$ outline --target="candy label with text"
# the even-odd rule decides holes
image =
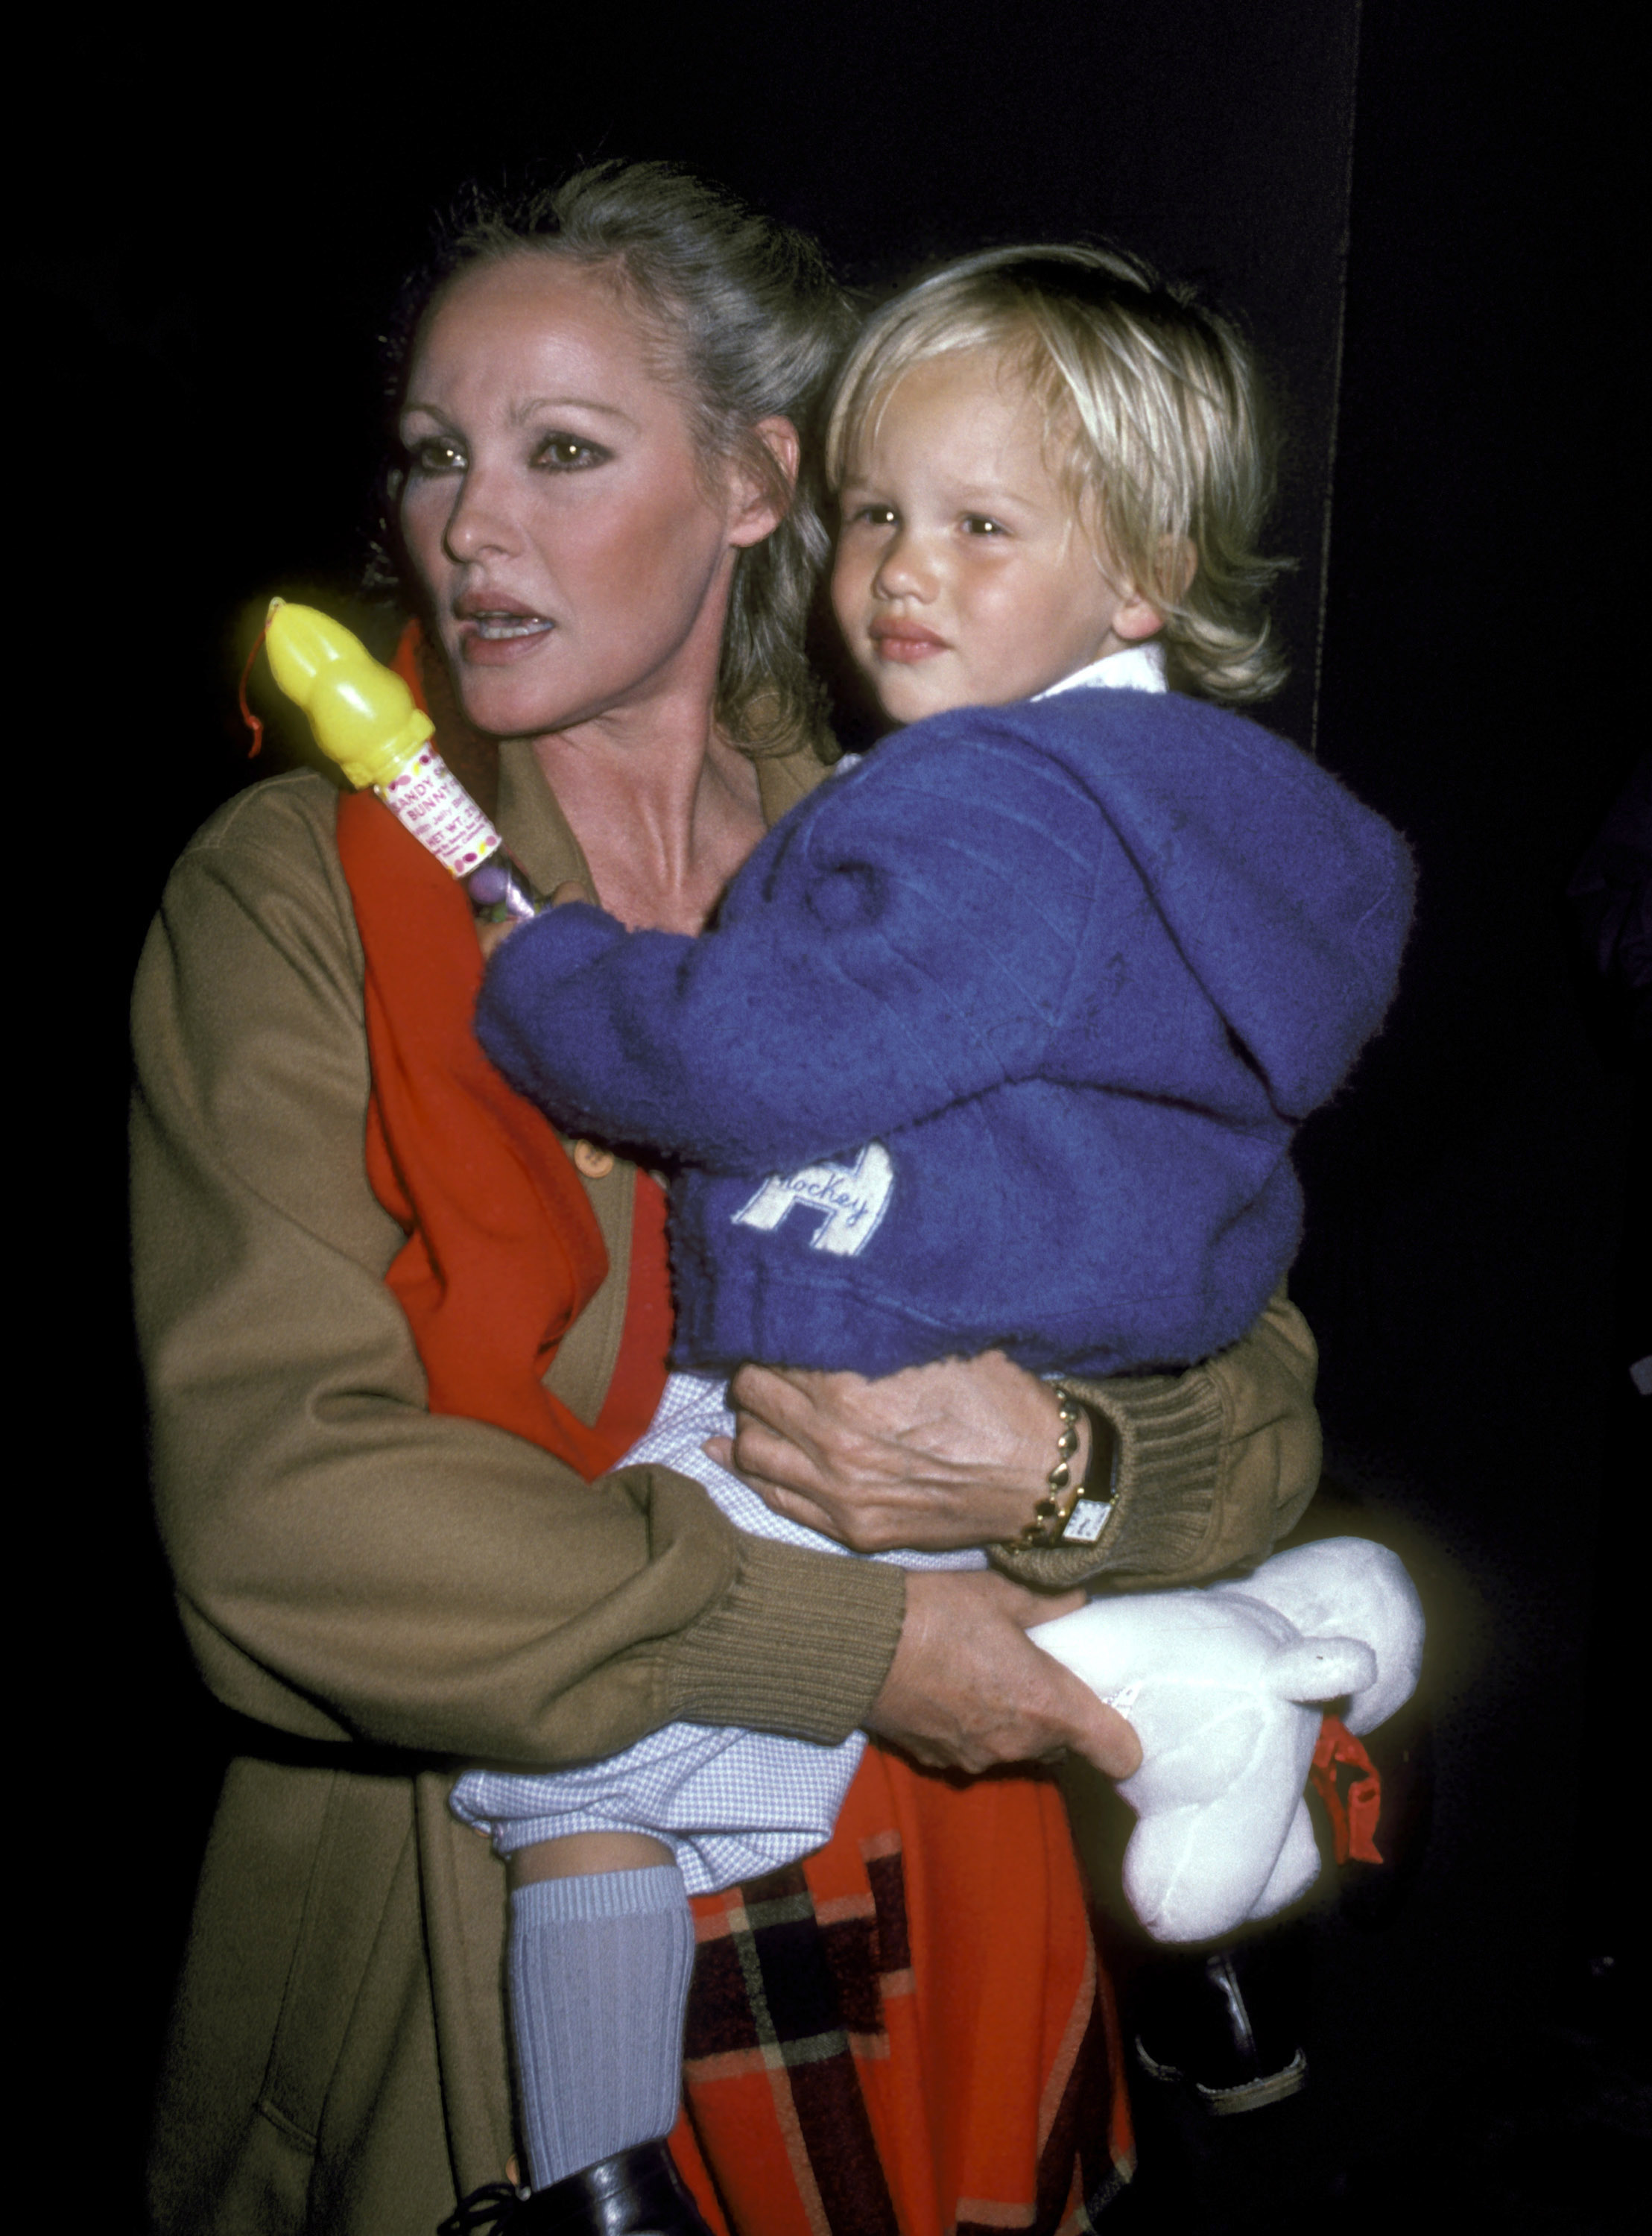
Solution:
[[[456,878],[466,876],[501,847],[498,832],[439,756],[427,745],[409,766],[379,792],[403,825]]]

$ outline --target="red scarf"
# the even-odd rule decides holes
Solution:
[[[367,1173],[376,1196],[409,1234],[385,1278],[408,1317],[428,1378],[429,1410],[492,1422],[545,1449],[590,1481],[613,1464],[649,1424],[664,1386],[671,1318],[662,1191],[639,1174],[626,1324],[608,1395],[594,1426],[587,1426],[542,1384],[560,1341],[608,1272],[606,1246],[580,1181],[547,1120],[506,1084],[475,1042],[471,1020],[483,965],[465,891],[370,792],[356,792],[340,801],[337,838],[364,949],[367,1029],[373,1082],[367,1120]],[[396,665],[423,706],[414,627],[399,646]]]
[[[1096,1963],[1065,1813],[1047,1773],[954,1783],[869,1747],[828,1845],[790,1870],[694,1903],[699,1950],[689,2013],[684,2110],[672,2148],[718,2236],[975,2236],[1011,2227],[1048,2236],[1116,2188],[1133,2154],[1111,1998]],[[578,1178],[548,1123],[505,1084],[473,1040],[470,1020],[482,967],[465,893],[370,793],[340,802],[338,844],[365,949],[367,1027],[372,1072],[366,1158],[373,1191],[410,1235],[386,1277],[406,1312],[428,1374],[431,1410],[493,1422],[545,1448],[591,1479],[612,1463],[647,1424],[663,1387],[670,1319],[662,1193],[639,1174],[627,1305],[619,1361],[598,1422],[589,1429],[541,1386],[546,1365],[608,1270],[602,1239]],[[396,663],[423,706],[416,630],[408,631]]]

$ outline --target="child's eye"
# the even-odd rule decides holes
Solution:
[[[1002,523],[989,516],[975,514],[963,516],[960,524],[967,535],[992,537],[1002,536],[1005,532]]]
[[[555,433],[546,437],[534,456],[535,465],[554,471],[577,470],[602,464],[612,454],[598,444],[566,433]]]
[[[880,528],[895,526],[897,521],[895,508],[886,503],[866,503],[856,508],[848,516],[852,523]]]
[[[431,476],[465,471],[467,462],[462,453],[454,443],[447,437],[433,436],[412,440],[406,445],[410,470],[422,476]]]

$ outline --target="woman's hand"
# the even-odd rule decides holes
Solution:
[[[927,1766],[977,1772],[1072,1749],[1111,1778],[1126,1777],[1141,1763],[1141,1745],[1131,1726],[1063,1665],[1027,1641],[1025,1630],[1083,1604],[1083,1593],[1039,1595],[989,1572],[914,1571],[908,1573],[907,1615],[893,1662],[867,1726]]]
[[[855,1374],[742,1366],[730,1386],[738,1433],[707,1445],[711,1455],[750,1483],[773,1509],[864,1554],[897,1548],[947,1549],[1015,1537],[1031,1519],[1058,1455],[1060,1419],[1054,1391],[997,1351],[967,1360],[947,1360],[871,1381]],[[1081,1482],[1089,1459],[1089,1424],[1081,1418],[1072,1470]]]

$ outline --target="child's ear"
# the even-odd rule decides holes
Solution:
[[[1132,591],[1115,611],[1110,625],[1112,634],[1125,643],[1144,642],[1161,629],[1164,620],[1163,613],[1142,593]]]
[[[1198,553],[1191,538],[1167,536],[1161,541],[1156,578],[1162,595],[1167,602],[1179,603],[1184,600],[1198,570]]]
[[[799,470],[801,446],[796,427],[783,417],[774,417],[758,423],[754,431],[764,457],[742,462],[737,470],[735,508],[731,530],[731,542],[741,549],[760,542],[776,529],[787,512]]]
[[[1156,585],[1160,603],[1133,588],[1111,623],[1114,634],[1126,642],[1141,642],[1150,638],[1164,627],[1165,603],[1178,603],[1184,599],[1197,571],[1197,551],[1190,539],[1166,537],[1160,545]]]

